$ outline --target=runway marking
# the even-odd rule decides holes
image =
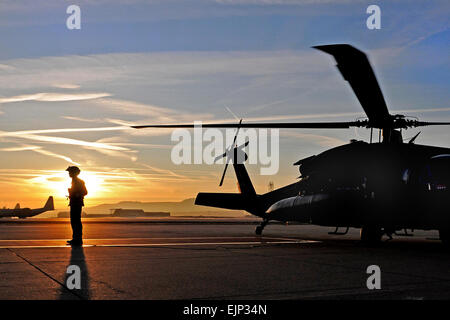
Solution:
[[[151,237],[129,238],[87,238],[82,240],[87,241],[100,241],[107,240],[111,241],[122,240],[150,240],[154,239],[161,240],[173,239],[176,240],[199,239],[230,239],[234,238],[245,239],[270,239],[274,240],[297,241],[302,239],[290,238],[270,237],[260,236],[262,237],[254,236],[240,236],[236,237],[218,236],[213,237]],[[69,239],[67,238],[63,239],[0,239],[0,243],[8,241],[11,242],[17,242],[40,241],[66,241]]]
[[[236,237],[236,239],[254,239],[255,241],[228,241],[233,238],[227,237],[191,237],[189,238],[186,237],[182,238],[160,238],[159,239],[172,240],[172,239],[177,240],[184,239],[182,240],[197,239],[226,239],[227,241],[203,242],[178,242],[128,243],[122,243],[123,241],[130,240],[144,240],[157,239],[159,238],[134,238],[110,239],[97,239],[100,240],[110,240],[119,241],[119,243],[101,243],[95,244],[87,243],[82,246],[85,247],[151,247],[162,246],[166,247],[175,246],[203,246],[226,245],[256,245],[291,244],[297,244],[316,243],[322,241],[306,240],[287,238],[279,238],[263,237],[259,238],[255,237]],[[61,245],[56,244],[52,245],[35,245],[31,244],[29,245],[12,245],[0,246],[0,249],[13,249],[36,248],[69,248],[70,246],[65,244]],[[22,240],[20,241],[39,242],[44,240]],[[58,242],[63,240],[47,239],[43,241],[51,241]],[[86,239],[89,243],[95,239]],[[11,242],[16,240],[7,240]],[[0,239],[0,243],[4,241]]]
[[[314,243],[320,241],[301,240],[296,241],[283,241],[261,242],[219,242],[201,243],[203,242],[195,243],[170,243],[148,244],[115,244],[95,245],[93,246],[106,247],[112,247],[119,246],[123,247],[130,246],[142,247],[151,246],[190,246],[213,245],[251,245],[258,244],[256,245],[275,244],[291,244]]]

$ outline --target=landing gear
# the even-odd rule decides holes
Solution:
[[[363,226],[361,229],[360,233],[361,237],[361,241],[368,244],[376,244],[380,242],[383,234],[383,232],[380,227],[370,226]]]
[[[270,220],[264,219],[260,225],[256,227],[255,234],[259,236],[261,235],[264,228],[268,223],[269,221]]]

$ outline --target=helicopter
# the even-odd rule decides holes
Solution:
[[[263,219],[255,231],[260,236],[269,221],[296,222],[337,228],[329,234],[346,234],[350,227],[360,229],[361,241],[368,243],[379,243],[385,234],[389,236],[403,230],[408,234],[406,230],[438,230],[442,242],[450,246],[450,148],[415,144],[418,133],[406,143],[402,136],[402,130],[426,126],[450,125],[450,122],[424,122],[398,114],[390,114],[377,80],[366,54],[349,44],[332,44],[313,47],[334,57],[339,72],[350,85],[368,119],[344,122],[241,123],[205,123],[203,128],[237,128],[233,144],[223,155],[227,160],[220,184],[222,184],[229,162],[232,162],[239,186],[240,193],[198,193],[194,204],[227,209],[244,210]],[[297,161],[293,164],[299,167],[300,176],[298,181],[264,194],[256,193],[244,164],[247,158],[244,149],[247,143],[239,147],[235,145],[239,128],[326,129],[343,129],[352,127],[367,128],[370,132],[370,142],[353,140],[349,143]],[[133,128],[194,128],[193,124],[134,125]],[[373,139],[374,131],[378,128],[378,139]],[[339,228],[346,228],[345,232],[338,232]]]

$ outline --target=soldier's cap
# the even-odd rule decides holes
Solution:
[[[69,172],[69,173],[73,172],[76,173],[80,173],[80,169],[78,167],[74,166],[70,166],[65,170]]]

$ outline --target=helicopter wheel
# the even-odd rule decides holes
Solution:
[[[259,236],[261,235],[263,230],[268,223],[270,221],[267,219],[263,219],[262,223],[260,225],[256,227],[255,234]]]
[[[445,246],[450,247],[450,229],[440,229],[439,231],[440,239]]]
[[[361,229],[360,233],[361,237],[361,241],[368,244],[375,244],[380,242],[383,234],[381,228],[374,226],[363,226]]]

